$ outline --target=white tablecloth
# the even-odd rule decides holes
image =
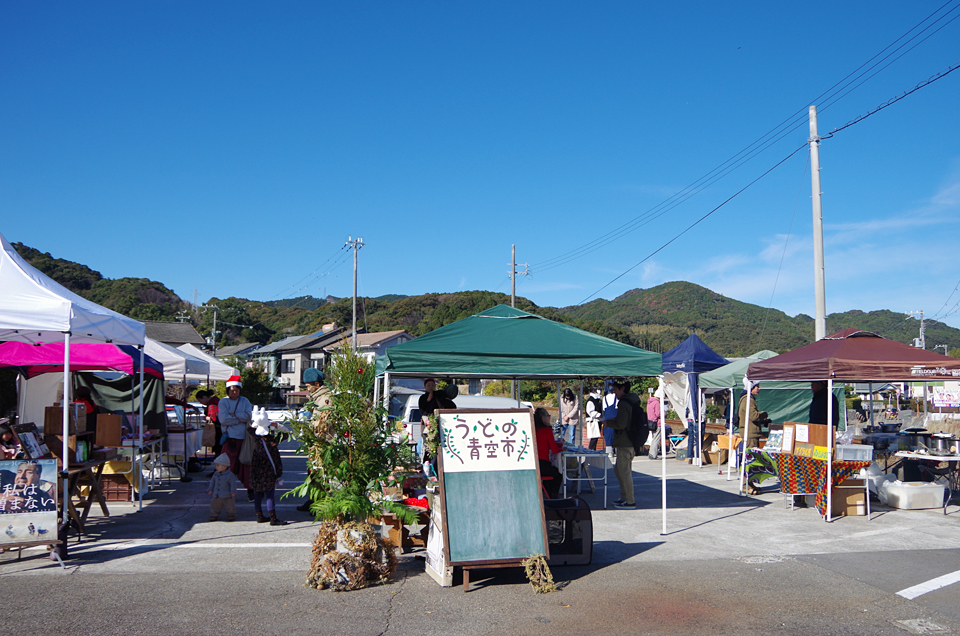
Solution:
[[[184,432],[172,432],[167,434],[167,448],[169,456],[184,457]],[[201,449],[202,430],[188,430],[186,433],[186,440],[187,456],[191,457]]]

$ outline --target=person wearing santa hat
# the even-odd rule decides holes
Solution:
[[[247,430],[251,423],[253,408],[251,402],[240,395],[242,384],[240,375],[233,375],[226,381],[227,397],[221,399],[218,405],[218,415],[223,432],[222,443],[224,452],[230,460],[230,470],[248,490],[248,498],[252,500],[253,494],[250,488],[250,466],[239,462],[239,456]]]

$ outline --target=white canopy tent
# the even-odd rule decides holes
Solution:
[[[144,349],[146,354],[162,363],[164,370],[164,379],[168,381],[175,381],[183,379],[198,379],[207,377],[210,370],[210,363],[187,352],[146,337]]]
[[[145,328],[142,323],[100,306],[68,290],[27,263],[0,233],[0,296],[3,300],[0,310],[0,341],[10,340],[34,344],[64,341],[63,401],[62,434],[63,441],[62,458],[68,457],[70,386],[70,342],[108,343],[139,346],[141,351],[140,382],[143,383],[143,346],[145,342]],[[65,466],[62,475],[64,497],[70,490]],[[65,503],[62,507],[64,524],[68,521],[68,507]],[[143,406],[141,398],[140,409],[141,420]]]
[[[208,375],[209,379],[215,381],[226,381],[233,375],[239,375],[239,371],[222,362],[191,344],[187,343],[176,348],[179,350],[209,363],[210,366]],[[188,373],[188,379],[203,379],[199,377],[191,377]]]

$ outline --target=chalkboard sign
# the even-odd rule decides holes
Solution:
[[[532,416],[530,410],[437,410],[440,434],[440,470],[446,551],[450,565],[491,564],[518,562],[535,554],[549,555]]]

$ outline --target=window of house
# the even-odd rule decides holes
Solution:
[[[281,359],[280,372],[286,374],[295,373],[295,360],[291,359]]]

